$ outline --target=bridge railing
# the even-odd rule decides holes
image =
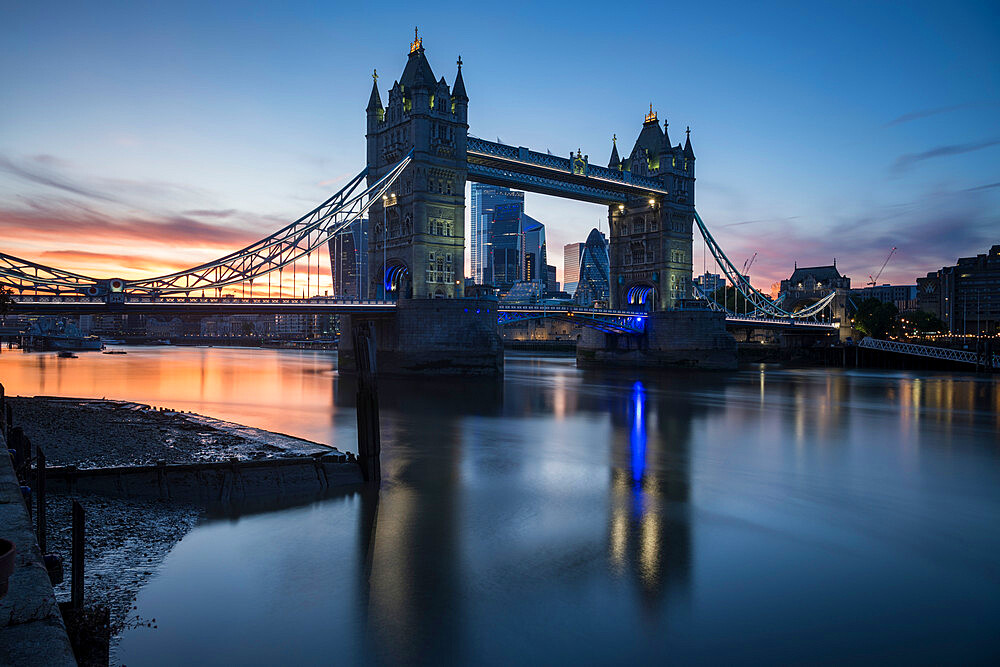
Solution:
[[[397,305],[394,301],[377,300],[348,299],[332,297],[293,298],[251,297],[198,297],[135,295],[127,295],[122,304],[161,304],[165,305],[184,304],[241,305],[336,305],[381,306],[388,307]],[[87,304],[102,305],[108,303],[105,299],[86,296],[68,295],[13,295],[14,303],[27,304],[37,303],[70,304]]]
[[[898,353],[949,361],[976,364],[982,364],[995,369],[1000,369],[1000,355],[995,354],[990,357],[972,351],[943,348],[866,337],[859,344],[860,348]]]
[[[498,311],[519,312],[530,312],[575,313],[599,315],[607,315],[631,317],[645,317],[649,314],[645,311],[622,309],[606,309],[586,307],[531,304],[499,304]]]

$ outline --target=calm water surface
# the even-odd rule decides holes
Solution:
[[[383,487],[377,499],[355,494],[276,511],[207,519],[180,542],[138,598],[140,616],[157,618],[158,629],[137,629],[125,635],[117,657],[128,665],[420,663],[424,664],[623,663],[631,660],[726,663],[751,661],[827,663],[895,661],[964,664],[1000,660],[1000,387],[995,380],[961,375],[749,368],[732,375],[580,371],[571,359],[509,356],[503,383],[462,380],[382,381]],[[2,352],[0,378],[11,393],[119,398],[197,412],[355,449],[354,385],[332,371],[336,356],[328,353],[196,348],[130,348],[127,356],[81,354],[79,359]]]

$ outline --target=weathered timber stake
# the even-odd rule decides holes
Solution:
[[[77,501],[73,501],[72,508],[71,584],[71,603],[73,608],[77,610],[82,609],[84,598],[84,542],[85,532],[84,521],[85,515],[83,507]]]
[[[47,531],[46,516],[46,458],[43,450],[40,446],[37,450],[36,473],[37,517],[37,539],[41,553],[46,554]]]
[[[22,456],[23,450],[22,441],[24,438],[23,429],[20,427],[15,427],[11,429],[10,437],[8,440],[8,448],[13,449],[14,451],[14,461],[15,473],[19,472],[21,465],[23,461]]]
[[[378,395],[377,384],[376,343],[374,327],[371,322],[366,325],[358,325],[353,328],[352,334],[355,352],[358,384],[357,397],[357,416],[359,461],[365,481],[376,486],[380,483],[380,433]]]

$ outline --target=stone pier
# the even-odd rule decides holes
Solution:
[[[589,328],[584,328],[577,347],[577,365],[664,367],[694,368],[712,370],[734,370],[737,366],[737,345],[735,339],[726,330],[724,314],[708,310],[669,310],[649,313],[645,332],[640,335],[606,333]]]
[[[341,373],[354,373],[355,361],[351,332],[353,325],[371,322],[375,327],[378,374],[466,375],[503,375],[503,343],[499,334],[497,300],[492,298],[426,299],[403,299],[399,301],[395,312],[342,316],[338,366]]]

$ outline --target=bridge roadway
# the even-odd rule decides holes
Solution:
[[[467,148],[468,174],[469,180],[605,205],[627,203],[630,197],[665,199],[670,194],[658,180],[611,169],[590,163],[581,156],[570,159],[533,151],[527,148],[510,146],[469,136]]]
[[[391,313],[397,305],[394,301],[370,300],[354,300],[330,297],[294,298],[268,298],[145,296],[129,295],[122,302],[110,303],[100,298],[82,296],[30,295],[15,295],[16,311],[38,315],[127,314],[171,315],[194,314],[204,316],[242,314],[369,314],[378,312]],[[584,325],[611,332],[638,333],[643,330],[648,313],[624,309],[609,309],[551,305],[501,305],[497,306],[500,325],[533,319],[556,318],[579,322]],[[734,327],[752,326],[763,329],[779,329],[818,332],[830,332],[839,329],[839,323],[786,319],[760,318],[727,314],[727,325]]]

